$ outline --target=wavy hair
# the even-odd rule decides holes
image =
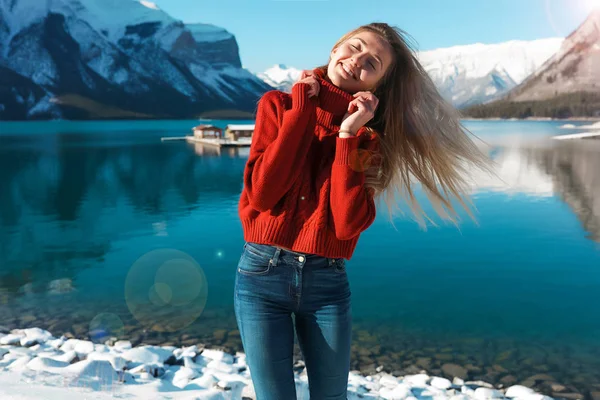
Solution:
[[[391,221],[396,204],[396,193],[400,192],[409,205],[415,220],[426,230],[425,219],[436,225],[419,204],[414,193],[414,180],[418,181],[439,216],[456,224],[461,219],[451,202],[456,199],[473,220],[477,222],[471,210],[475,208],[468,194],[471,186],[468,182],[469,172],[474,167],[494,175],[493,161],[479,149],[469,136],[474,135],[462,125],[460,112],[442,97],[428,74],[418,60],[408,40],[410,36],[400,29],[384,23],[371,23],[348,32],[337,41],[332,50],[360,32],[367,31],[377,34],[391,46],[394,59],[384,75],[372,92],[380,100],[374,118],[365,125],[379,135],[379,162],[366,170],[365,186],[372,188],[376,200],[384,195]],[[327,73],[327,65],[318,67]]]

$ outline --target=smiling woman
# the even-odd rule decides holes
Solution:
[[[357,34],[333,50],[327,72],[328,76],[335,85],[349,92],[354,93],[361,91],[375,91],[377,82],[380,82],[392,62],[393,56],[391,47],[381,36],[369,31],[364,31]]]

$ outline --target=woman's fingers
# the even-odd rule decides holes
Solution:
[[[356,98],[362,98],[368,100],[368,102],[373,104],[373,109],[377,107],[379,102],[379,99],[372,93],[368,91],[362,91],[355,93],[353,96]]]

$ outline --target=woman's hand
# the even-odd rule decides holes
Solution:
[[[344,137],[355,136],[359,129],[374,117],[379,101],[375,95],[368,91],[361,91],[354,94],[355,99],[350,102],[348,107],[348,111],[343,118],[340,128],[340,137]]]
[[[301,83],[306,83],[310,85],[309,93],[309,97],[318,96],[320,88],[320,86],[312,71],[307,70],[303,70],[300,77],[294,84]]]

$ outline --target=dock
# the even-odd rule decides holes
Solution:
[[[231,124],[226,126],[225,134],[222,128],[212,125],[201,124],[192,128],[193,135],[174,137],[162,137],[160,141],[173,141],[184,140],[188,142],[204,144],[218,148],[225,147],[233,148],[246,147],[250,147],[252,142],[252,137],[255,126],[254,124]]]
[[[185,139],[189,142],[200,143],[218,147],[249,147],[251,144],[251,138],[240,138],[237,140],[217,138],[203,138],[192,136],[186,136]]]
[[[584,139],[600,139],[600,131],[594,131],[590,132],[587,132],[572,134],[561,135],[553,136],[553,139],[560,140]]]
[[[185,136],[183,137],[161,137],[161,141],[184,141],[196,143],[200,143],[209,145],[217,147],[251,147],[251,138],[241,138],[237,140],[226,139],[210,138],[202,138],[191,136]]]

